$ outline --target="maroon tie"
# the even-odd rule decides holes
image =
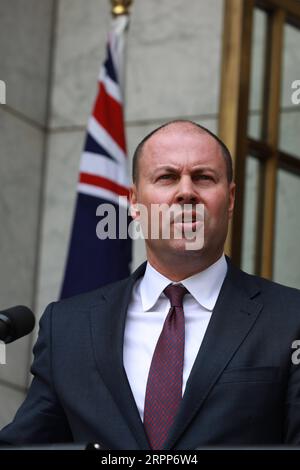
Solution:
[[[183,363],[184,351],[185,325],[183,307],[183,297],[188,292],[185,287],[178,285],[169,285],[164,291],[165,295],[169,298],[171,305],[153,355],[147,382],[144,412],[144,426],[152,449],[157,450],[162,449],[179,408],[182,398]]]

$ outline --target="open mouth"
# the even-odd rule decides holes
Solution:
[[[175,216],[173,222],[175,224],[184,224],[184,225],[188,224],[192,224],[203,223],[203,215],[198,212],[194,211],[190,212],[183,212]]]
[[[197,233],[201,233],[202,228],[203,230],[204,216],[197,211],[185,212],[184,211],[180,214],[177,214],[173,221],[174,227],[175,235],[180,236],[184,238],[187,236],[196,236]]]

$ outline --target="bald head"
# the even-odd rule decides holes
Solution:
[[[232,159],[229,151],[225,144],[213,133],[205,127],[198,124],[192,121],[186,120],[175,120],[164,124],[161,126],[155,129],[148,134],[143,139],[138,145],[134,153],[133,157],[132,174],[132,178],[134,183],[138,183],[139,175],[139,162],[142,157],[144,153],[145,147],[148,141],[150,142],[152,137],[157,134],[160,133],[176,132],[176,130],[185,131],[188,133],[197,133],[201,135],[206,134],[210,135],[215,141],[219,144],[221,152],[225,162],[226,168],[226,172],[228,183],[231,183],[233,179],[233,174]]]

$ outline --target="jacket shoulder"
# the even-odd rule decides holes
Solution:
[[[265,278],[247,273],[238,268],[234,267],[230,262],[230,270],[233,274],[234,278],[238,280],[248,291],[255,293],[260,293],[265,299],[269,299],[273,302],[282,301],[292,304],[298,305],[298,309],[300,306],[300,290],[296,288],[287,286],[277,282],[269,280]]]
[[[91,291],[60,300],[52,303],[56,310],[74,310],[75,307],[78,310],[83,310],[88,309],[96,305],[104,298],[108,296],[112,295],[117,292],[121,289],[126,287],[129,283],[130,278],[127,278],[120,281],[117,281],[106,285]]]

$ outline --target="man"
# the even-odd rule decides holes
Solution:
[[[137,148],[134,158],[131,198],[135,218],[142,220],[139,203],[148,209],[148,216],[155,204],[179,205],[188,219],[170,218],[170,237],[146,238],[147,261],[127,279],[92,292],[50,305],[42,317],[32,370],[34,378],[26,400],[19,410],[13,422],[0,432],[0,441],[12,444],[62,442],[98,442],[105,449],[192,449],[206,445],[247,445],[300,444],[300,368],[292,362],[293,342],[300,338],[300,296],[298,291],[244,273],[233,266],[223,253],[228,224],[233,212],[235,189],[229,152],[222,142],[207,130],[190,121],[173,121],[149,134]],[[187,232],[200,230],[203,220],[197,216],[204,204],[204,244],[194,249],[187,249]]]

